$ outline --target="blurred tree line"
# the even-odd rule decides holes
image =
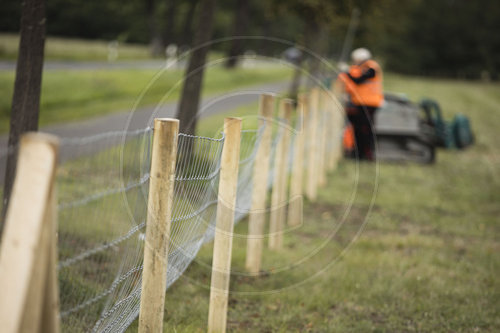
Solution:
[[[217,0],[212,35],[213,39],[236,35],[256,35],[281,38],[304,45],[335,59],[340,55],[351,13],[355,7],[361,10],[360,25],[354,39],[354,47],[367,46],[384,64],[386,69],[402,73],[468,78],[477,78],[488,73],[492,79],[498,79],[500,64],[500,19],[500,1],[494,0],[325,0]],[[199,0],[46,0],[47,34],[90,39],[118,40],[124,42],[151,43],[155,55],[163,55],[164,46],[172,43],[186,47],[192,45],[194,24],[199,13]],[[268,43],[257,40],[213,46],[233,56],[251,50],[263,55],[275,55],[283,50],[283,45]],[[0,32],[19,32],[20,0],[3,0],[0,9]]]
[[[364,2],[359,38],[354,40],[357,46],[365,44],[382,57],[386,68],[400,73],[473,79],[481,77],[498,80],[500,73],[500,1],[496,0],[408,0],[404,1],[392,0],[368,1]]]

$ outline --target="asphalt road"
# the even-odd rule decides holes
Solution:
[[[51,70],[105,70],[140,69],[148,69],[157,70],[164,67],[166,64],[166,59],[158,59],[154,60],[135,60],[125,61],[121,60],[112,62],[104,61],[79,61],[49,60],[44,62],[44,71]],[[263,67],[276,65],[276,61],[268,59],[243,59],[241,65],[250,67],[254,66]],[[14,71],[16,68],[16,61],[8,60],[0,60],[0,71]],[[172,65],[171,69],[184,69],[187,64],[185,57],[178,59],[175,65]]]
[[[123,61],[110,62],[104,61],[70,61],[58,60],[56,61],[50,60],[44,62],[44,71],[49,70],[90,70],[133,69],[159,69],[165,65],[165,60],[145,60]],[[6,60],[0,60],[0,71],[12,71],[16,69],[16,61]],[[183,61],[176,67],[181,67],[185,65]]]

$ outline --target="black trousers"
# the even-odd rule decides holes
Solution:
[[[375,156],[375,145],[373,129],[374,125],[374,116],[377,109],[376,107],[360,106],[349,106],[347,109],[347,113],[348,119],[351,123],[354,129],[355,139],[359,158],[365,160],[374,160]]]

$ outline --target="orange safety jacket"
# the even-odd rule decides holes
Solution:
[[[342,72],[339,76],[339,80],[344,84],[345,91],[350,95],[351,102],[356,105],[375,107],[380,107],[384,101],[382,85],[383,77],[380,66],[374,60],[368,60],[358,65],[352,65],[349,70],[349,74],[353,77],[359,77],[371,67],[375,72],[375,76],[364,81],[363,83],[357,84],[350,79],[348,75]]]

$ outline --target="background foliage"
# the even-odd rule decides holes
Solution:
[[[304,34],[306,25],[317,25],[326,29],[328,33],[320,36],[325,44],[326,55],[338,59],[352,10],[357,7],[361,10],[361,20],[353,46],[366,46],[373,50],[376,56],[383,61],[387,69],[401,73],[466,78],[476,78],[487,76],[498,80],[500,64],[500,38],[497,34],[500,30],[500,2],[493,0],[410,0],[406,1],[388,0],[324,0],[288,1],[278,0],[266,1],[255,0],[249,1],[248,10],[249,22],[246,35],[272,36],[303,44],[308,41]],[[196,4],[199,0],[132,0],[124,2],[116,0],[101,1],[97,0],[47,0],[47,26],[49,35],[95,39],[113,40],[147,44],[151,39],[150,17],[147,12],[148,4],[153,3],[154,13],[160,34],[165,35],[167,27],[167,8],[174,3],[175,20],[169,40],[181,45],[189,45],[192,32],[185,27],[191,27],[189,7]],[[214,38],[226,37],[231,35],[237,1],[221,0],[217,4]],[[19,28],[20,0],[4,0],[0,9],[0,32],[17,32]],[[280,47],[257,41],[245,43],[245,48],[261,54],[275,55],[283,51]]]

